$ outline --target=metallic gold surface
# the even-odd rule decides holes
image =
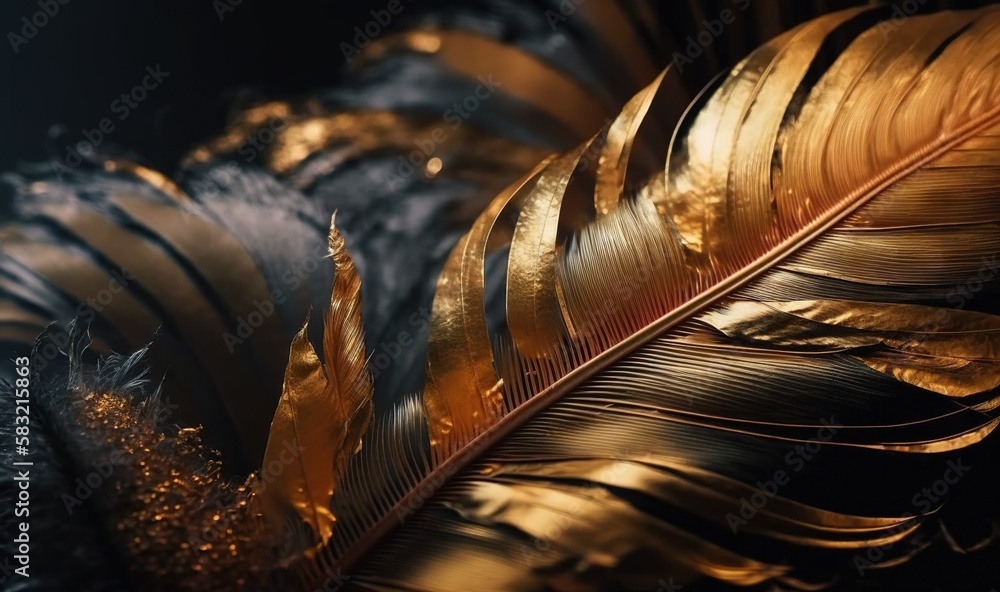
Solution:
[[[333,452],[336,438],[343,437],[328,419],[332,414],[333,401],[327,400],[328,384],[322,365],[307,336],[307,323],[295,336],[291,346],[282,394],[272,420],[261,472],[256,485],[266,517],[274,530],[282,530],[293,514],[310,526],[315,536],[324,541],[332,535],[335,519],[328,505],[334,489],[334,465]]]
[[[654,498],[697,515],[707,520],[726,526],[726,515],[739,513],[741,500],[756,493],[754,489],[737,481],[681,464],[671,466],[667,463],[620,459],[576,459],[523,464],[510,463],[487,468],[488,474],[496,479],[526,483],[531,479],[542,479],[564,487],[573,481],[646,492]],[[801,544],[825,548],[858,549],[895,543],[912,533],[922,522],[915,517],[888,517],[876,518],[843,514],[803,505],[776,495],[768,501],[768,508],[762,508],[758,516],[746,525],[746,532]]]
[[[469,520],[503,524],[515,527],[532,537],[545,540],[548,532],[558,529],[561,544],[577,549],[583,563],[614,569],[623,558],[638,555],[650,558],[642,571],[630,575],[662,573],[676,566],[684,565],[701,573],[732,584],[754,585],[789,572],[789,567],[755,561],[704,540],[670,524],[649,520],[644,513],[601,488],[560,487],[543,483],[519,484],[490,481],[470,484],[466,496],[450,505]]]
[[[601,126],[614,107],[594,99],[594,94],[569,76],[522,49],[502,43],[486,36],[459,30],[418,29],[394,36],[387,36],[373,42],[355,62],[360,63],[376,59],[390,51],[407,50],[432,55],[455,71],[473,79],[488,74],[499,83],[500,91],[535,106],[576,134],[581,139],[588,137]]]
[[[838,471],[847,458],[862,458],[891,476],[895,462],[925,455],[957,453],[986,439],[999,424],[989,392],[998,386],[996,317],[933,306],[861,300],[730,301],[730,295],[775,271],[813,280],[801,290],[835,279],[863,286],[887,283],[915,302],[927,288],[970,278],[1000,243],[994,200],[989,199],[994,140],[1000,120],[999,94],[1000,10],[907,19],[902,33],[887,39],[861,8],[819,18],[771,41],[730,71],[678,128],[661,177],[630,179],[631,147],[651,106],[641,94],[612,128],[596,181],[575,169],[588,143],[545,166],[521,209],[508,258],[507,327],[493,355],[473,356],[461,331],[431,343],[430,359],[445,352],[469,379],[450,381],[449,398],[479,405],[497,366],[510,409],[486,430],[455,431],[426,484],[443,475],[461,474],[441,498],[465,520],[497,531],[511,527],[531,538],[559,525],[558,545],[544,555],[548,570],[577,560],[613,572],[619,558],[643,552],[661,563],[739,585],[781,581],[817,586],[797,579],[791,567],[750,560],[622,501],[632,495],[659,500],[717,523],[746,494],[749,478],[730,479],[739,467],[768,465],[792,447],[808,444],[821,428],[817,414],[835,408],[851,417],[824,450],[824,468]],[[922,529],[923,519],[893,522],[894,513],[846,513],[798,500],[822,479],[776,500],[750,529],[756,534],[796,547],[846,549],[910,541]],[[483,260],[469,259],[469,269],[457,265],[470,247],[468,235],[453,254],[438,294],[449,294],[449,311],[483,309],[482,286],[465,294],[453,285],[457,269],[481,279]],[[561,245],[557,222],[579,185],[594,187],[599,218]],[[628,445],[656,449],[655,460],[627,453],[617,476],[609,457]],[[953,211],[920,180],[948,188],[959,206]],[[424,398],[433,419],[441,387],[432,376]],[[941,174],[960,162],[977,173]],[[380,536],[392,528],[381,522],[371,529]],[[490,380],[476,385],[476,367]],[[796,368],[805,382],[796,392]],[[985,97],[956,103],[954,96]],[[910,195],[920,207],[906,211]],[[465,522],[448,517],[449,529]]]
[[[332,535],[336,519],[330,507],[330,501],[351,457],[360,449],[362,437],[372,414],[372,383],[366,364],[360,305],[360,278],[345,248],[342,238],[332,219],[328,246],[337,271],[330,304],[324,320],[323,363],[307,338],[308,320],[295,337],[291,346],[282,394],[272,421],[261,471],[255,483],[265,510],[265,517],[277,531],[285,530],[290,512],[309,525],[318,544],[324,544]]]
[[[584,143],[576,149],[550,163],[540,172],[537,182],[524,198],[511,243],[507,271],[507,322],[512,338],[519,351],[528,356],[541,357],[550,353],[555,345],[574,332],[570,317],[564,314],[565,305],[557,288],[557,241],[560,213],[568,184],[590,143]]]
[[[217,139],[194,150],[188,157],[189,164],[233,153],[246,141],[266,128],[275,138],[261,149],[261,159],[268,168],[286,178],[287,182],[301,189],[309,188],[318,179],[333,172],[343,164],[369,155],[399,153],[406,158],[415,150],[414,138],[424,138],[434,143],[433,156],[428,159],[426,174],[429,179],[438,176],[468,179],[489,189],[510,181],[511,171],[527,171],[550,152],[544,149],[480,129],[471,123],[458,127],[442,126],[442,119],[401,111],[367,109],[327,113],[317,105],[308,104],[294,109],[289,104],[281,103],[255,112],[256,116],[239,117],[230,130]]]
[[[730,337],[788,348],[800,348],[847,352],[874,369],[890,374],[897,379],[944,395],[962,397],[989,391],[1000,385],[1000,320],[995,315],[918,305],[877,303],[839,300],[833,301],[757,302],[733,302],[701,316],[702,320]]]
[[[629,101],[608,129],[606,142],[602,150],[597,169],[595,193],[595,208],[598,215],[605,215],[617,206],[619,200],[625,191],[626,175],[634,144],[639,134],[639,129],[644,120],[663,81],[670,68],[662,72],[652,82]]]
[[[86,503],[97,505],[110,519],[109,538],[127,559],[130,571],[150,581],[168,582],[171,589],[193,592],[266,587],[272,550],[279,542],[259,528],[254,495],[247,484],[231,483],[221,475],[221,463],[216,453],[205,447],[200,438],[200,428],[170,429],[158,422],[164,411],[154,399],[140,400],[119,393],[91,392],[78,394],[71,404],[77,412],[77,428],[92,436],[107,438],[105,456],[89,457],[87,462],[107,462],[115,471]]]
[[[642,36],[638,34],[637,27],[630,22],[622,5],[614,2],[603,2],[591,3],[587,2],[578,6],[579,13],[601,37],[617,56],[628,71],[637,88],[653,80],[657,73],[657,68],[652,59],[649,51],[643,44]]]
[[[232,122],[223,135],[193,150],[184,160],[184,164],[188,165],[206,162],[214,156],[234,151],[262,126],[275,121],[284,122],[293,116],[294,112],[292,104],[285,101],[270,101],[242,111],[236,119]]]
[[[361,307],[361,279],[345,247],[344,238],[336,227],[334,213],[329,238],[329,254],[334,263],[336,276],[332,290],[330,306],[324,318],[324,366],[329,387],[332,391],[333,413],[331,419],[338,435],[333,450],[335,485],[342,479],[350,458],[360,450],[362,438],[373,415],[373,383],[367,364]]]
[[[191,203],[191,198],[171,179],[158,171],[143,166],[133,162],[119,159],[109,159],[104,162],[104,169],[110,172],[122,172],[134,175],[149,184],[158,189],[166,195],[181,203]]]
[[[428,377],[424,393],[430,431],[431,446],[437,459],[442,460],[451,454],[458,442],[469,439],[494,423],[503,413],[502,385],[496,373],[484,307],[485,290],[483,265],[491,244],[491,236],[510,223],[503,214],[523,201],[526,189],[534,185],[543,163],[502,192],[475,221],[471,230],[451,253],[439,277],[432,310],[432,322],[429,336]],[[462,391],[473,384],[479,397],[469,397]]]

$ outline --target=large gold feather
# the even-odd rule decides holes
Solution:
[[[995,301],[1000,233],[1000,8],[914,17],[886,25],[887,10],[853,9],[813,20],[768,42],[707,88],[684,113],[670,107],[677,73],[667,70],[636,97],[613,124],[576,149],[545,161],[495,199],[453,251],[440,277],[433,310],[426,390],[374,421],[332,496],[337,525],[324,555],[334,570],[316,577],[367,590],[653,590],[673,585],[817,587],[903,562],[927,545],[924,537],[946,531],[944,497],[915,501],[926,484],[952,477],[991,445],[1000,403],[1000,319]],[[506,332],[491,336],[484,307],[486,258],[506,250]]]

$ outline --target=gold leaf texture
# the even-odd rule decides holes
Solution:
[[[322,363],[307,337],[308,321],[298,332],[291,345],[282,394],[272,422],[261,471],[256,483],[265,517],[275,529],[284,529],[289,519],[295,516],[310,527],[318,542],[325,543],[332,536],[336,519],[330,507],[330,501],[344,475],[349,460],[360,449],[362,437],[372,416],[372,383],[366,364],[360,305],[360,278],[344,246],[344,239],[331,218],[329,250],[336,272],[329,308],[324,318],[323,357]]]
[[[666,71],[634,99],[616,121],[576,149],[547,161],[495,199],[458,245],[440,276],[431,328],[427,386],[422,402],[409,397],[368,435],[333,503],[348,526],[334,535],[329,555],[357,589],[488,590],[649,590],[668,582],[816,589],[854,572],[853,558],[875,546],[884,550],[883,568],[904,562],[927,545],[922,537],[939,529],[943,500],[915,502],[914,494],[965,461],[994,453],[1000,378],[996,253],[1000,252],[1000,8],[934,14],[883,26],[890,10],[862,8],[830,14],[785,33],[761,47],[712,84],[683,112],[669,107],[677,73]],[[484,253],[507,249],[507,331],[489,335],[484,312]]]

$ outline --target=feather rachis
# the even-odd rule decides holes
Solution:
[[[903,68],[861,84],[845,65],[873,63],[875,18],[856,12],[836,14],[781,37],[733,71],[706,109],[729,115],[696,121],[674,145],[704,141],[704,163],[670,159],[667,179],[655,179],[634,197],[624,196],[574,238],[557,261],[557,287],[575,334],[555,332],[546,339],[501,338],[493,357],[504,388],[505,414],[487,426],[451,440],[447,457],[412,481],[340,556],[341,566],[366,578],[391,572],[416,585],[452,590],[455,580],[419,578],[465,573],[459,564],[494,557],[500,580],[520,572],[519,588],[543,589],[561,576],[577,585],[585,576],[559,565],[585,565],[609,574],[611,590],[647,586],[656,580],[623,569],[617,560],[640,550],[653,553],[687,582],[704,576],[743,586],[776,579],[790,585],[820,585],[795,578],[789,565],[731,553],[710,530],[701,536],[667,529],[658,532],[671,541],[691,541],[669,550],[630,527],[633,511],[606,497],[607,488],[655,497],[679,492],[677,480],[661,480],[658,471],[689,473],[719,484],[727,477],[749,486],[757,470],[781,462],[786,447],[809,442],[825,409],[843,415],[844,422],[822,454],[874,467],[967,451],[995,431],[995,335],[946,335],[945,324],[926,330],[934,335],[915,341],[902,335],[899,318],[915,319],[926,312],[862,301],[817,302],[819,312],[844,307],[878,325],[858,327],[840,313],[819,314],[807,330],[852,335],[850,343],[823,342],[823,350],[756,339],[753,332],[721,325],[716,316],[773,276],[825,286],[839,261],[837,281],[864,284],[880,279],[853,252],[864,239],[909,241],[938,232],[904,217],[905,207],[887,202],[908,199],[907,182],[955,161],[990,167],[992,143],[1000,106],[979,100],[954,107],[932,99],[926,71]],[[872,500],[833,501],[805,487],[776,497],[774,521],[748,527],[798,548],[860,549],[890,541],[901,549],[895,562],[913,556],[904,543],[933,525],[935,509],[892,531],[894,511]],[[981,239],[952,245],[949,258],[882,274],[903,300],[918,298],[942,268],[961,276],[998,234],[983,172],[949,226]],[[546,573],[509,566],[510,527],[529,537],[540,535],[534,519],[553,524],[572,507],[558,543],[546,551]],[[988,11],[930,22],[916,17],[887,53],[903,51],[936,27],[947,29],[963,18],[977,22],[962,34],[980,39],[991,36]],[[456,536],[455,544],[411,557],[377,545],[387,534],[411,542],[432,525]],[[847,523],[871,517],[888,527],[866,529],[848,542],[830,530],[799,531],[785,511],[819,522],[835,512]],[[837,74],[812,80],[813,60],[831,37],[846,30],[849,43],[832,63],[815,66]],[[520,260],[526,281],[508,279],[507,292],[534,298],[540,261]],[[554,463],[618,459],[632,469],[611,481],[591,474],[591,465]],[[1000,78],[988,55],[976,55],[979,90],[969,95],[982,97]],[[614,522],[614,554],[603,554],[594,546],[603,520]],[[965,39],[926,51],[946,62],[969,51]],[[895,106],[877,114],[840,102],[888,98]],[[702,508],[695,495],[688,510],[717,525],[725,515]],[[833,162],[828,154],[863,154],[870,143],[875,153],[861,166],[856,158]],[[885,483],[904,500],[911,475],[897,470],[898,483]],[[913,133],[910,120],[929,106],[940,110]],[[944,206],[924,191],[922,215],[932,216]],[[800,303],[771,300],[782,313],[810,311]],[[932,62],[924,67],[951,83],[961,77]],[[820,395],[795,391],[795,368]],[[456,292],[456,309],[479,308],[482,303]],[[961,344],[969,364],[939,355]],[[993,321],[956,317],[951,320],[965,327]],[[576,168],[568,166],[555,187],[566,187]],[[740,501],[736,487],[725,487],[726,504]],[[765,415],[766,405],[782,406],[780,420]],[[887,250],[882,257],[901,261],[908,251]],[[862,233],[853,228],[876,220],[879,229]],[[482,391],[465,387],[469,401],[481,401]],[[852,136],[857,126],[885,137]],[[898,97],[898,88],[916,89],[911,98]],[[823,119],[825,100],[839,104]],[[837,398],[832,390],[838,384],[848,394]],[[507,320],[530,325],[533,317]],[[621,186],[615,175],[604,186]],[[840,487],[836,477],[821,482]]]

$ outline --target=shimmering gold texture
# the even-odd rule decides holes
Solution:
[[[501,386],[495,370],[484,308],[465,304],[481,302],[485,297],[484,272],[483,268],[491,237],[504,231],[502,214],[510,208],[519,207],[523,189],[536,183],[540,166],[510,186],[476,219],[471,230],[452,251],[440,275],[432,311],[436,321],[429,335],[429,359],[424,399],[427,410],[432,448],[437,459],[441,462],[457,449],[458,443],[467,441],[496,422],[504,413]],[[478,397],[469,396],[466,390],[469,385],[475,385]]]
[[[267,131],[275,138],[260,151],[266,166],[296,186],[305,188],[346,162],[374,154],[398,153],[406,160],[413,152],[415,138],[432,143],[434,156],[427,161],[427,176],[457,177],[472,180],[486,190],[497,190],[510,180],[510,171],[526,171],[549,153],[543,149],[479,129],[472,123],[455,128],[451,125],[442,125],[442,119],[411,113],[373,109],[364,109],[330,114],[311,101],[294,107],[286,103],[269,103],[253,110],[237,119],[224,135],[192,151],[187,158],[188,163],[204,162],[213,157],[237,151],[248,139]],[[469,204],[479,210],[483,205],[471,199]]]
[[[1000,367],[997,317],[922,302],[982,273],[984,262],[1000,250],[996,181],[1000,163],[1000,9],[910,18],[888,37],[865,8],[819,18],[771,41],[738,65],[681,122],[656,175],[631,178],[634,163],[656,145],[636,143],[663,87],[666,73],[633,99],[608,131],[547,164],[497,198],[457,247],[440,278],[432,321],[426,406],[436,476],[460,474],[439,498],[461,517],[437,515],[436,529],[453,534],[455,545],[388,562],[381,555],[358,568],[361,574],[391,573],[434,589],[450,590],[457,575],[492,552],[498,564],[495,581],[525,589],[587,589],[587,568],[606,574],[615,590],[655,586],[654,579],[623,558],[641,556],[687,583],[703,576],[742,586],[774,581],[791,586],[819,586],[799,579],[793,564],[718,545],[718,538],[639,511],[605,487],[654,498],[720,526],[754,490],[734,475],[745,462],[755,463],[822,436],[826,458],[861,458],[890,477],[901,459],[963,452],[995,432]],[[743,530],[800,549],[853,549],[895,544],[900,563],[916,553],[908,545],[933,519],[931,515],[899,517],[857,499],[851,513],[797,498],[779,493]],[[485,330],[482,250],[510,245],[506,288],[508,333],[494,349]],[[533,577],[506,556],[504,528],[557,543],[539,553]],[[593,188],[596,218],[564,245],[556,229],[582,187]],[[393,526],[385,519],[360,529],[369,535],[344,556],[351,567]],[[518,214],[513,234],[489,235],[502,211]],[[595,170],[580,157],[599,140],[606,142]],[[499,418],[487,406],[500,389],[504,403]],[[848,39],[838,56],[828,55],[838,35]],[[420,531],[408,525],[399,536],[406,540]]]
[[[199,592],[229,589],[264,589],[273,562],[271,555],[274,539],[261,530],[255,515],[253,495],[248,485],[232,484],[221,476],[218,455],[205,447],[200,438],[200,428],[184,428],[173,434],[162,431],[157,419],[166,409],[151,401],[136,403],[131,397],[116,393],[92,392],[82,396],[78,403],[78,428],[108,438],[109,458],[93,459],[112,467],[112,472],[87,503],[97,503],[110,519],[114,529],[110,534],[126,558],[128,567],[158,590],[180,590]]]
[[[639,130],[649,111],[664,79],[671,70],[667,69],[655,78],[653,82],[629,101],[608,129],[605,146],[602,151],[598,165],[595,190],[595,208],[598,215],[605,215],[615,208],[624,194],[626,177],[628,166],[636,140],[639,134]]]
[[[603,120],[614,111],[607,102],[601,102],[586,87],[536,56],[512,45],[502,43],[488,36],[458,30],[418,29],[400,35],[384,37],[373,42],[357,60],[357,64],[377,59],[386,52],[408,50],[431,55],[455,71],[473,79],[487,75],[497,82],[501,91],[534,106],[575,133],[577,138],[586,138],[602,125]]]
[[[562,293],[557,284],[558,235],[560,215],[569,181],[590,143],[585,143],[576,149],[552,161],[540,172],[536,182],[524,198],[511,241],[507,275],[507,315],[509,332],[526,355],[541,356],[548,354],[552,344],[559,342],[574,332],[571,319],[563,313],[565,306]]]
[[[331,219],[329,248],[336,270],[330,305],[324,319],[323,358],[321,363],[307,336],[308,321],[293,339],[282,394],[272,421],[261,472],[256,483],[267,518],[274,529],[283,530],[291,512],[308,525],[319,542],[324,544],[332,535],[336,519],[330,508],[330,501],[351,457],[360,449],[362,436],[372,415],[372,384],[366,365],[360,307],[360,278],[344,246],[344,240]]]
[[[732,302],[706,314],[700,318],[730,336],[780,347],[849,352],[869,366],[892,375],[899,380],[949,396],[962,397],[991,391],[1000,386],[1000,319],[992,315],[926,306],[837,300],[832,301],[764,302]]]
[[[104,162],[104,169],[110,172],[123,172],[132,174],[158,189],[165,194],[182,203],[190,203],[191,199],[175,182],[160,172],[130,161],[119,159],[110,159]]]

